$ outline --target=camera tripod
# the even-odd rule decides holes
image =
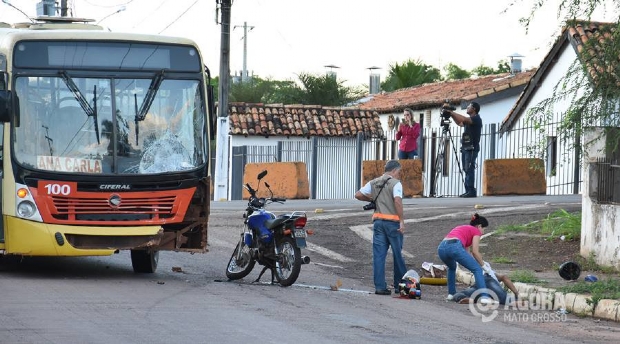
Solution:
[[[462,183],[464,184],[464,180],[463,171],[462,171],[458,153],[456,149],[453,138],[450,131],[449,125],[442,124],[442,135],[441,135],[437,151],[437,155],[433,164],[433,168],[435,169],[435,173],[432,175],[433,179],[431,181],[431,191],[429,195],[431,197],[444,197],[437,195],[437,182],[441,174],[442,174],[445,163],[446,155],[446,144],[448,140],[450,141],[455,157],[457,165],[461,178]]]

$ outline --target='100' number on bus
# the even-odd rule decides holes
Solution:
[[[47,192],[47,194],[54,195],[60,195],[67,196],[71,194],[71,189],[70,185],[62,184],[48,184],[44,186]]]

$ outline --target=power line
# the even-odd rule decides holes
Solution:
[[[133,2],[135,0],[129,0],[124,3],[113,5],[100,5],[87,0],[81,0],[91,5],[92,6],[104,8],[112,8],[127,5]]]
[[[160,34],[167,29],[173,24],[176,22],[192,8],[198,1],[199,0],[195,0],[191,5],[176,18],[169,24],[157,34]]]
[[[13,5],[7,0],[2,0],[2,2],[18,11],[28,18],[33,24],[34,22],[34,20],[24,12],[20,9]]]
[[[135,28],[140,25],[146,20],[150,18],[156,12],[169,0],[163,0],[159,5],[139,22],[132,26],[132,29]]]

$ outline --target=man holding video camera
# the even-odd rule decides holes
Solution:
[[[482,121],[479,114],[480,106],[477,102],[471,102],[466,109],[468,116],[461,115],[453,111],[449,104],[442,105],[442,114],[449,114],[456,124],[465,128],[461,140],[461,148],[463,168],[465,175],[464,185],[466,191],[458,197],[472,198],[477,196],[475,185],[475,173],[476,161],[480,148],[479,144],[482,130]]]
[[[382,295],[390,295],[391,291],[387,287],[385,275],[385,266],[388,247],[392,248],[394,267],[394,280],[395,292],[397,292],[396,287],[407,270],[402,253],[404,235],[404,222],[402,198],[403,190],[400,180],[401,164],[396,160],[391,160],[386,163],[383,175],[368,182],[361,189],[355,193],[355,199],[370,202],[363,207],[364,210],[374,210],[373,217],[373,276],[375,288],[375,294]]]

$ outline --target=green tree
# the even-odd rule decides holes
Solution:
[[[219,98],[219,76],[218,76],[211,78],[210,86],[211,85],[212,85],[214,89],[214,101],[217,102]]]
[[[291,80],[280,81],[278,80],[274,80],[270,82],[272,86],[267,94],[266,94],[263,102],[273,104],[277,103],[286,104],[297,104],[302,102],[303,96],[303,90],[297,85],[295,81]]]
[[[493,68],[482,64],[478,66],[471,70],[471,75],[481,76],[499,74],[506,73],[510,72],[510,67],[509,63],[505,60],[500,60],[497,64],[497,68]]]
[[[401,64],[396,63],[391,65],[389,73],[385,81],[381,83],[382,90],[389,92],[399,89],[433,82],[441,80],[441,72],[436,68],[418,61],[408,60]]]
[[[466,79],[471,77],[471,73],[452,63],[450,63],[444,67],[444,70],[446,74],[446,79],[449,80],[453,80]]]
[[[291,80],[281,81],[277,80],[265,79],[255,76],[249,81],[238,83],[231,83],[229,91],[229,102],[262,103],[302,104],[311,105],[341,106],[363,97],[365,91],[360,87],[350,87],[344,86],[344,81],[339,81],[335,78],[326,75],[322,76],[303,73],[298,75],[299,79],[299,83]],[[219,80],[218,78],[213,78],[211,84],[217,87]]]
[[[229,100],[232,102],[236,102],[259,103],[263,102],[273,87],[271,80],[264,80],[256,76],[251,77],[248,81],[232,83],[230,86],[230,93]]]
[[[359,89],[345,86],[343,81],[338,81],[336,77],[325,75],[319,76],[301,72],[298,76],[301,83],[302,95],[301,103],[311,105],[339,106],[344,105],[362,97],[365,92]]]
[[[501,60],[496,64],[498,64],[496,70],[494,71],[498,72],[496,74],[511,72],[511,67],[507,60]]]
[[[556,133],[563,142],[574,143],[574,148],[583,151],[589,149],[589,145],[580,145],[580,140],[574,140],[573,137],[580,138],[584,127],[592,125],[601,125],[606,128],[608,149],[617,150],[620,143],[620,135],[617,129],[620,125],[620,117],[618,110],[620,99],[620,64],[617,59],[620,54],[620,31],[617,26],[620,21],[620,1],[606,2],[598,0],[560,0],[558,6],[558,18],[562,19],[562,26],[577,24],[573,18],[580,18],[587,22],[594,11],[600,8],[616,16],[616,23],[604,27],[598,26],[605,41],[587,40],[577,59],[554,88],[550,96],[529,109],[526,119],[538,128],[543,137],[548,124],[556,120],[555,115],[561,110],[560,122]],[[537,0],[529,16],[521,19],[527,32],[538,10],[549,3],[549,0]],[[569,103],[568,109],[556,109],[555,105]],[[544,147],[539,147],[538,152],[544,151]]]

